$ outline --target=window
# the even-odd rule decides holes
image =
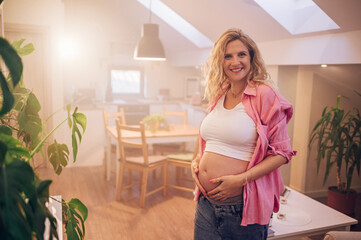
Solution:
[[[119,68],[110,68],[110,87],[112,98],[115,99],[131,97],[143,97],[143,89],[144,83],[143,76],[143,72],[141,69]]]

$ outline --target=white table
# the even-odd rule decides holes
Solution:
[[[196,141],[199,133],[199,129],[191,125],[185,124],[170,124],[170,128],[166,131],[162,130],[154,132],[154,133],[147,130],[145,131],[145,135],[147,144],[159,143],[182,142],[189,142]],[[110,126],[106,128],[107,134],[107,167],[106,176],[107,180],[110,180],[110,167],[111,143],[113,142],[117,143],[118,134],[115,126]],[[122,132],[122,137],[127,139],[136,141],[140,141],[140,136],[128,131]],[[119,157],[119,153],[118,144],[116,144],[117,153],[116,154],[116,159],[120,158]]]
[[[285,213],[285,219],[281,220],[277,218],[277,213],[273,213],[272,228],[276,234],[268,239],[291,239],[314,235],[324,234],[325,233],[332,230],[349,231],[351,225],[356,224],[358,221],[319,202],[288,187],[287,188],[291,191],[287,199],[287,204],[281,204],[279,213]]]

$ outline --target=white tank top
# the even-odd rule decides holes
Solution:
[[[225,96],[223,95],[219,100],[213,110],[206,116],[201,125],[200,130],[201,137],[206,141],[205,151],[217,153],[223,155],[237,159],[246,161],[250,161],[256,146],[257,136],[256,126],[254,122],[247,113],[243,104],[240,103],[230,110],[224,108],[224,102]]]

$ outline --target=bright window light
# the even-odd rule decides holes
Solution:
[[[79,50],[77,42],[73,39],[69,37],[65,37],[59,41],[59,51],[61,56],[66,59],[71,59],[75,58],[78,54],[79,53],[78,48]]]
[[[276,20],[289,32],[293,35],[298,34],[323,31],[341,28],[311,0],[254,0],[258,4]]]
[[[192,25],[171,9],[165,4],[159,0],[152,0],[151,5],[151,11],[173,28],[194,44],[200,48],[208,48],[213,46],[213,42],[209,39]],[[148,9],[150,8],[150,0],[138,0],[138,2]]]
[[[111,87],[113,94],[123,94],[125,93],[130,94],[137,94],[141,93],[141,73],[140,71],[130,70],[111,70]]]
[[[322,64],[321,66],[322,68],[326,68],[328,66],[326,64]]]

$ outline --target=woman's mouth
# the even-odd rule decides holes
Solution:
[[[238,68],[234,69],[230,69],[231,72],[239,72],[243,69],[241,68]]]

